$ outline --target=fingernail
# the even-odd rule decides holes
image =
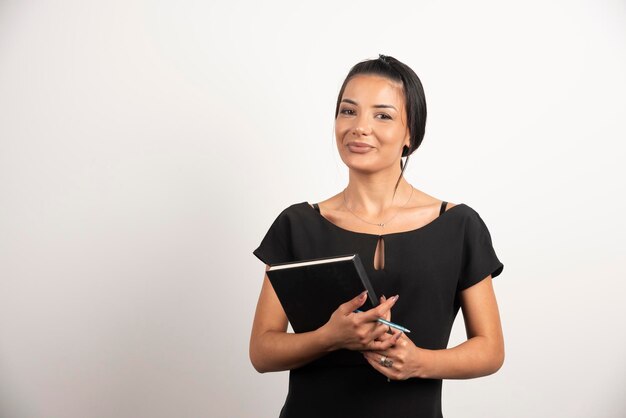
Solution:
[[[393,302],[397,301],[397,300],[399,297],[399,295],[395,295],[392,299],[395,301]]]
[[[365,290],[365,291],[361,293],[360,298],[361,299],[365,298],[367,294],[367,290]]]

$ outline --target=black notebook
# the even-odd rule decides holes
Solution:
[[[293,329],[297,333],[312,331],[319,328],[327,322],[334,311],[342,304],[352,299],[365,290],[368,290],[368,298],[360,310],[366,310],[378,305],[379,301],[369,280],[358,254],[349,255],[277,264],[271,266],[266,272]]]

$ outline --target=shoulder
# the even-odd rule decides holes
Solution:
[[[476,211],[472,207],[465,203],[454,203],[448,202],[445,207],[445,211],[440,213],[440,216],[445,214],[454,218],[462,224],[466,224],[472,222],[480,217]],[[442,201],[439,204],[440,209],[442,206]]]
[[[458,204],[446,201],[446,203],[445,210],[447,211],[456,206],[458,206]],[[442,205],[444,201],[441,201],[440,205]]]
[[[298,203],[294,203],[282,209],[275,219],[275,223],[278,225],[287,226],[293,223],[301,220],[310,216],[315,209],[307,202],[302,202]]]
[[[299,215],[308,211],[313,208],[312,204],[306,202],[294,203],[283,209],[278,216],[290,216]]]
[[[477,210],[466,204],[461,204],[456,210],[458,209],[460,219],[464,229],[466,237],[481,237],[484,239],[491,236],[489,228]]]
[[[465,203],[461,203],[453,204],[448,203],[446,208],[446,212],[451,210],[461,217],[463,219],[467,221],[473,221],[480,220],[481,218],[478,212],[471,206]]]
[[[420,190],[414,187],[413,192],[413,209],[421,213],[428,213],[435,217],[451,210],[454,208],[454,212],[463,211],[466,205],[462,203],[457,203],[451,202],[445,199],[438,198],[422,190]]]
[[[279,214],[275,217],[267,233],[268,236],[277,237],[282,237],[289,236],[297,225],[303,224],[304,217],[311,215],[307,213],[315,210],[306,202],[302,202],[300,203],[295,203],[288,206],[281,210]]]
[[[453,223],[464,229],[473,229],[481,227],[484,223],[480,215],[473,207],[465,203],[447,203],[445,211],[446,215],[456,219]],[[442,216],[445,213],[441,213]]]
[[[465,203],[460,203],[455,206],[458,206],[458,211],[463,213],[466,217],[471,218],[475,218],[480,219],[481,217],[479,213],[474,207],[469,205]]]

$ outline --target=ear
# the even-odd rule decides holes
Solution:
[[[402,151],[402,155],[403,157],[407,156],[410,149],[410,136],[408,133],[407,136],[405,138],[403,147]]]

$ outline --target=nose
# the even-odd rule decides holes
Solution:
[[[366,117],[362,115],[362,116],[359,117],[355,119],[352,133],[359,136],[362,135],[367,135],[371,133],[371,127]]]

